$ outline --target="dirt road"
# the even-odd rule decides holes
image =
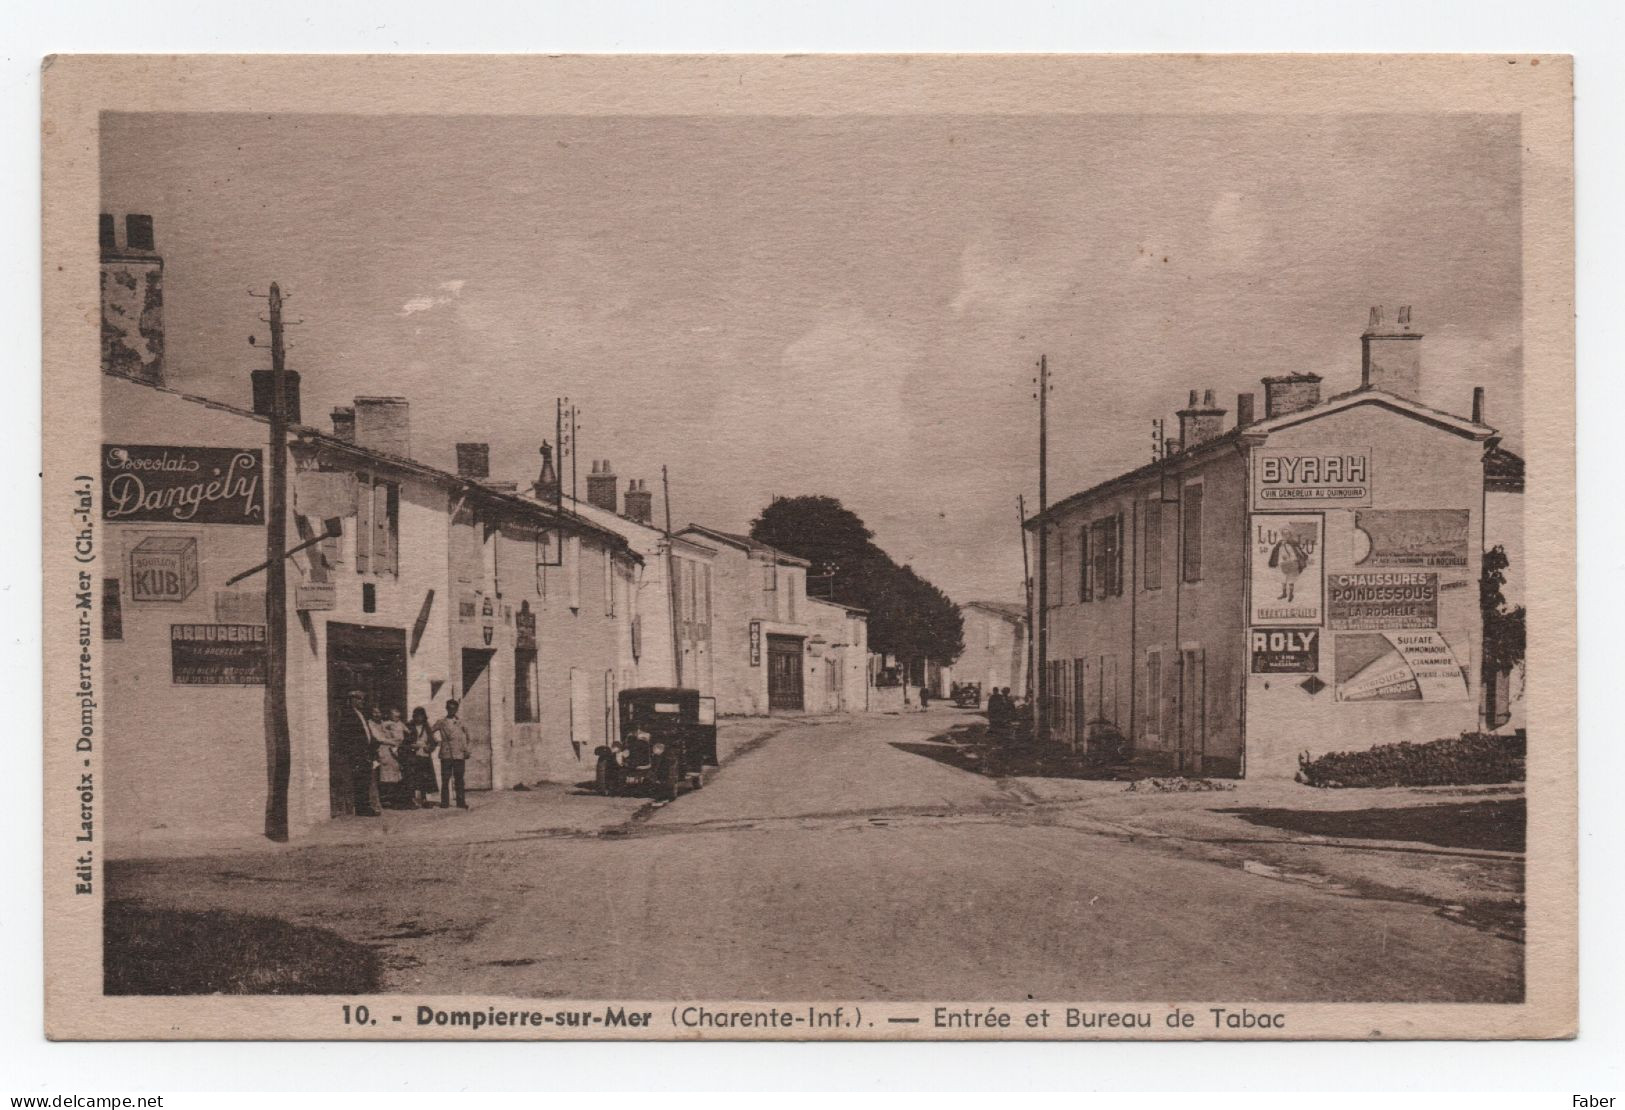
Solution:
[[[263,857],[128,862],[109,873],[112,895],[162,905],[270,914],[381,948],[387,990],[580,998],[1149,1000],[1215,998],[1237,1001],[1507,1001],[1521,997],[1523,946],[1440,915],[1434,908],[1279,881],[1165,842],[1153,844],[1093,828],[1082,809],[1036,805],[1023,793],[944,763],[929,740],[950,722],[936,712],[791,725],[726,765],[704,788],[595,835],[528,834],[476,843],[324,847]]]

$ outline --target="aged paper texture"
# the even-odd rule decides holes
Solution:
[[[52,1038],[931,1039],[1547,1038],[1573,1036],[1577,1019],[1571,63],[1559,56],[57,57],[46,61],[44,108],[46,1030]]]

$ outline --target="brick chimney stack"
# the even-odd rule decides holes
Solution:
[[[489,444],[478,442],[459,442],[455,446],[457,473],[459,477],[476,481],[490,478],[489,456],[490,452]]]
[[[1311,373],[1297,373],[1261,379],[1265,392],[1265,419],[1313,408],[1320,403],[1321,376]]]
[[[1199,402],[1197,390],[1191,389],[1188,406],[1177,414],[1180,422],[1181,450],[1188,451],[1222,433],[1225,410],[1216,406],[1214,390],[1206,389]]]
[[[618,500],[617,479],[608,459],[593,462],[593,469],[587,480],[587,503],[611,513],[616,513]]]
[[[1367,331],[1362,335],[1362,388],[1379,390],[1410,399],[1417,399],[1420,391],[1421,357],[1421,334],[1411,331],[1411,306],[1400,307],[1394,324],[1390,325],[1381,306],[1373,306],[1370,311]]]
[[[105,371],[160,385],[164,384],[165,338],[163,315],[163,259],[156,251],[152,216],[144,214],[126,214],[124,242],[119,242],[115,215],[101,212],[99,219],[101,314],[101,368]]]
[[[358,446],[403,458],[411,458],[409,404],[405,398],[396,396],[355,397],[355,441]]]
[[[637,523],[652,526],[653,514],[652,493],[646,489],[644,481],[640,479],[630,480],[624,496],[625,517]]]
[[[1486,391],[1484,386],[1474,386],[1472,396],[1471,418],[1474,423],[1482,425],[1486,424],[1487,411],[1486,406]]]
[[[331,410],[331,420],[334,437],[348,443],[355,443],[355,427],[356,421],[355,410],[353,406],[340,406]]]
[[[1237,394],[1236,423],[1237,429],[1245,427],[1255,422],[1255,396],[1251,391]]]

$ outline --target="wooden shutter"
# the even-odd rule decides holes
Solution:
[[[1184,582],[1198,582],[1202,575],[1202,548],[1203,486],[1198,483],[1185,486],[1182,502],[1182,570]]]
[[[1115,577],[1113,593],[1118,596],[1122,595],[1124,587],[1124,517],[1120,511],[1115,518],[1114,543],[1115,550],[1114,559],[1114,572]]]
[[[1146,589],[1160,589],[1161,546],[1162,536],[1162,503],[1159,498],[1145,502],[1143,551],[1144,559],[1143,582]]]
[[[354,560],[357,573],[369,573],[371,569],[371,553],[373,537],[372,514],[373,505],[372,486],[369,475],[357,475],[356,486],[356,524],[354,532],[355,555]]]

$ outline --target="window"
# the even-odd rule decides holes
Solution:
[[[1142,581],[1146,590],[1160,589],[1162,530],[1162,503],[1159,497],[1144,502],[1144,535],[1142,549],[1144,556],[1144,565],[1142,569]]]
[[[1196,582],[1202,579],[1202,545],[1203,485],[1198,482],[1185,486],[1182,507],[1182,574],[1184,582]]]
[[[1162,694],[1162,653],[1159,649],[1146,652],[1145,671],[1145,698],[1144,731],[1146,740],[1154,745],[1160,743]]]
[[[1079,537],[1080,558],[1079,563],[1079,597],[1081,602],[1093,601],[1094,595],[1094,581],[1091,571],[1090,527],[1086,524],[1080,528]]]
[[[399,487],[395,483],[379,480],[367,474],[358,474],[356,486],[355,564],[357,573],[379,575],[398,573],[398,539]]]
[[[102,607],[102,640],[123,640],[123,631],[120,586],[120,578],[103,578]]]
[[[777,561],[773,555],[769,554],[763,556],[763,589],[770,591],[777,590]]]
[[[514,685],[513,698],[514,720],[519,723],[539,722],[537,698],[537,652],[533,649],[516,649],[514,656]]]

